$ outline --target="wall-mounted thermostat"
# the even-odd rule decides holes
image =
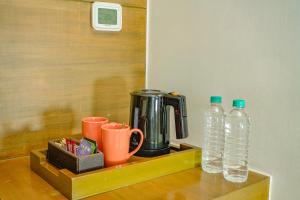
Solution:
[[[92,25],[95,30],[104,31],[120,31],[122,28],[122,8],[120,4],[110,3],[98,2],[96,2],[92,4]]]

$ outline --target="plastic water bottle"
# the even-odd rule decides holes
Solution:
[[[245,100],[239,99],[233,101],[233,108],[232,110],[225,119],[225,142],[223,164],[223,174],[225,179],[232,182],[246,182],[248,175],[248,149],[249,143],[250,121],[248,115],[244,112],[245,104]]]
[[[223,168],[222,163],[222,159],[224,148],[224,111],[222,105],[221,106],[222,98],[219,96],[211,96],[210,100],[211,104],[209,108],[205,113],[204,118],[204,142],[202,146],[202,168],[205,172],[212,173],[221,173]]]

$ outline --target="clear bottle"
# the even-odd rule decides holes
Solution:
[[[223,174],[225,179],[232,182],[246,182],[248,175],[248,149],[249,143],[250,121],[248,115],[244,112],[245,104],[245,100],[239,99],[235,99],[237,100],[233,100],[233,108],[225,119],[225,142],[223,164]]]
[[[203,171],[210,173],[222,173],[222,159],[224,148],[224,110],[221,104],[223,98],[219,96],[211,96],[210,100],[211,104],[209,108],[204,115],[204,138],[202,147],[202,159],[201,163]]]

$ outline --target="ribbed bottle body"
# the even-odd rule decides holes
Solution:
[[[223,162],[223,174],[225,179],[234,182],[246,182],[248,175],[248,155],[249,141],[250,123],[248,115],[245,112],[243,108],[235,108],[225,117],[225,142]]]
[[[204,138],[202,148],[202,160],[201,162],[203,170],[209,173],[218,173],[222,172],[223,165],[222,160],[224,148],[224,111],[221,104],[211,104],[209,108],[204,115]]]

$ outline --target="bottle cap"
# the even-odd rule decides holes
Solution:
[[[222,97],[220,96],[211,96],[210,98],[210,102],[213,103],[222,103]]]
[[[244,108],[245,108],[245,104],[246,104],[245,100],[241,99],[236,99],[234,100],[233,101],[233,107]]]

